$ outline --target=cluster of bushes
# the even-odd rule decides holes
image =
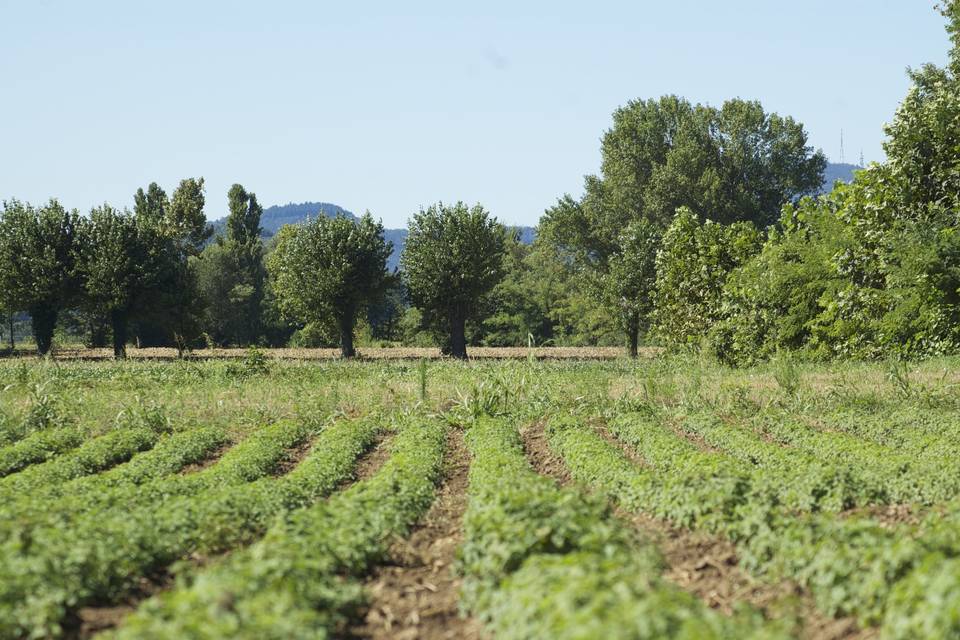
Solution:
[[[955,352],[960,346],[960,183],[956,169],[956,150],[960,134],[960,53],[955,47],[946,70],[929,65],[910,73],[914,84],[887,130],[886,161],[858,172],[852,184],[837,184],[830,194],[784,205],[779,221],[762,235],[751,229],[718,231],[718,225],[693,219],[688,212],[679,212],[667,232],[658,259],[656,330],[668,345],[703,343],[723,362],[742,365],[769,357],[777,351],[791,351],[815,359],[836,358],[920,357]],[[944,9],[955,37],[960,26],[960,7],[952,2]]]
[[[635,346],[637,330],[649,326],[648,338],[672,348],[706,348],[725,364],[746,365],[786,350],[814,359],[837,358],[922,357],[956,351],[960,344],[960,180],[956,157],[960,133],[960,2],[946,2],[942,7],[954,45],[947,68],[928,65],[909,73],[914,84],[887,129],[886,161],[857,172],[851,184],[837,183],[831,192],[816,198],[809,175],[823,170],[823,164],[805,143],[803,129],[790,120],[764,114],[757,104],[731,100],[719,110],[690,105],[675,97],[632,103],[614,114],[614,127],[605,135],[603,176],[587,178],[585,195],[577,202],[568,197],[547,213],[543,225],[558,244],[567,248],[582,272],[593,278],[612,312],[633,305],[642,321],[620,322]],[[660,228],[653,268],[637,258],[627,234],[615,232],[641,222]]]

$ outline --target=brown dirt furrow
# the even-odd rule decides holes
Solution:
[[[552,478],[562,486],[571,485],[574,481],[567,467],[557,455],[550,449],[545,430],[545,425],[543,421],[538,421],[520,428],[520,435],[526,455],[534,470],[544,476]]]
[[[774,617],[788,615],[800,621],[800,637],[806,640],[866,640],[876,636],[875,630],[860,629],[853,618],[833,619],[825,617],[816,610],[810,597],[797,585],[789,582],[769,583],[756,580],[740,567],[735,547],[728,541],[719,537],[675,527],[661,519],[615,507],[613,512],[623,523],[633,527],[660,550],[665,564],[664,578],[702,599],[707,605],[724,613],[732,614],[737,603],[747,603]],[[528,457],[536,470],[543,475],[553,478],[562,485],[569,485],[572,480],[562,461],[549,448],[542,422],[537,422],[522,430],[521,434]],[[615,438],[603,424],[597,422],[594,426],[598,434],[638,464],[644,463],[630,448]]]
[[[393,431],[382,431],[376,437],[374,442],[368,450],[361,455],[355,466],[353,476],[343,481],[337,489],[339,491],[355,483],[372,477],[390,457],[390,444],[394,435]]]
[[[134,611],[141,602],[173,586],[175,575],[170,569],[159,571],[152,575],[141,577],[133,590],[120,602],[82,607],[64,626],[64,637],[70,640],[86,640],[99,633],[120,625],[125,617]],[[353,476],[341,483],[337,490],[341,490],[376,473],[389,457],[389,443],[392,433],[384,432],[379,435],[372,446],[358,459]],[[274,474],[278,476],[287,473],[306,456],[312,445],[312,440],[308,440],[290,451],[284,461]],[[210,556],[194,553],[183,561],[190,571],[199,571],[231,553],[227,552]]]
[[[309,453],[313,445],[315,437],[311,435],[298,445],[288,450],[283,457],[274,470],[272,475],[279,477],[288,473],[298,465]]]
[[[365,584],[371,601],[364,622],[352,630],[352,637],[359,638],[410,640],[414,638],[428,640],[476,639],[481,637],[480,625],[473,619],[461,617],[458,610],[460,579],[453,570],[455,551],[462,541],[462,520],[467,501],[469,455],[460,430],[451,428],[448,436],[445,478],[429,511],[407,539],[395,542],[390,551],[391,563],[379,566]]]
[[[234,443],[228,442],[208,454],[205,458],[200,461],[186,465],[179,471],[179,475],[187,475],[201,471],[213,465],[232,447]]]

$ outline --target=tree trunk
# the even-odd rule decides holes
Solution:
[[[453,358],[460,359],[467,359],[467,355],[465,337],[465,318],[463,314],[454,311],[450,318],[451,341],[450,342],[450,354]]]
[[[627,330],[628,338],[627,353],[630,358],[638,358],[639,327],[639,323],[631,323]]]
[[[14,322],[14,313],[10,312],[8,317],[9,329],[9,341],[11,352],[15,350]]]
[[[57,308],[52,305],[42,304],[33,307],[29,310],[31,317],[32,329],[37,347],[37,351],[40,356],[46,356],[50,351],[51,347],[58,314]]]
[[[127,326],[127,313],[123,310],[113,310],[111,313],[111,321],[113,336],[113,344],[114,358],[119,360],[126,358]]]
[[[339,323],[340,327],[341,358],[348,359],[355,357],[356,353],[353,342],[354,320],[353,316],[341,318]]]

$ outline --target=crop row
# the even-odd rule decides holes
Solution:
[[[145,503],[141,495],[121,508],[74,513],[69,525],[36,526],[6,540],[0,550],[0,637],[55,636],[63,632],[61,624],[76,608],[92,602],[112,602],[129,592],[141,576],[148,575],[191,553],[215,553],[257,537],[281,510],[302,506],[330,491],[348,474],[357,455],[371,442],[378,427],[369,419],[337,423],[320,433],[308,457],[283,478],[266,477],[284,457],[285,450],[304,440],[308,430],[284,422],[258,431],[204,473],[200,482],[188,479],[201,474],[163,479],[139,486],[152,499]],[[202,489],[183,495],[184,487]]]
[[[954,457],[946,455],[943,448],[935,447],[907,453],[842,432],[815,430],[794,419],[774,419],[762,421],[755,426],[767,436],[795,451],[848,466],[862,477],[869,477],[879,491],[878,502],[893,503],[917,502],[932,504],[955,497],[960,491],[960,466]]]
[[[70,427],[65,427],[36,432],[13,444],[0,448],[0,476],[5,476],[25,468],[30,465],[43,462],[55,456],[78,446],[83,441],[83,436],[77,429]]]
[[[760,469],[754,484],[762,483],[775,490],[781,500],[791,508],[807,511],[820,509],[836,511],[885,501],[884,478],[869,467],[854,467],[844,462],[832,461],[805,451],[786,447],[765,440],[751,430],[727,423],[710,413],[698,413],[686,417],[679,425],[683,431],[703,439],[708,445],[745,464],[748,472]],[[615,425],[610,428],[615,432],[631,432],[636,430],[638,422],[614,420]],[[658,429],[655,419],[639,425],[641,429]]]
[[[465,539],[459,563],[465,577],[464,604],[482,619],[497,638],[739,638],[784,637],[784,631],[762,625],[755,617],[726,618],[706,607],[702,602],[660,579],[661,561],[653,546],[641,542],[612,516],[606,504],[576,491],[559,488],[552,481],[535,473],[525,458],[516,429],[504,420],[480,418],[468,430],[467,442],[473,457],[470,473],[469,502],[464,521]]]
[[[169,480],[145,490],[140,485],[179,471],[186,465],[204,460],[218,447],[227,442],[227,436],[221,428],[202,427],[163,436],[154,448],[137,454],[125,463],[98,474],[83,476],[62,484],[47,485],[29,494],[18,494],[0,506],[0,540],[15,532],[41,524],[66,526],[70,517],[119,504],[127,506],[138,501],[142,503],[157,500],[157,493],[168,497],[174,490],[175,480]],[[202,478],[221,474],[230,467],[229,463],[217,469],[196,475]],[[179,483],[196,489],[200,483],[191,480]],[[250,442],[256,444],[256,438]]]
[[[0,478],[0,503],[15,498],[19,495],[32,494],[39,490],[80,477],[98,472],[128,460],[136,453],[153,447],[161,436],[158,432],[145,428],[126,428],[116,430],[90,440],[76,449],[41,464],[29,467],[18,473]]]
[[[632,439],[636,452],[653,467],[636,464],[576,418],[554,418],[548,426],[549,440],[578,480],[591,485],[630,510],[647,512],[693,528],[701,528],[722,534],[737,544],[743,566],[759,574],[796,581],[810,589],[820,609],[829,614],[856,614],[864,624],[882,624],[885,636],[893,638],[932,637],[955,637],[960,631],[960,610],[953,603],[960,590],[960,510],[956,501],[947,504],[945,513],[932,514],[918,527],[887,528],[867,517],[839,518],[831,514],[795,514],[771,499],[768,491],[738,484],[743,478],[724,476],[719,466],[705,468],[660,466],[656,462],[664,453],[651,447],[650,439]],[[629,417],[614,422],[627,425]]]
[[[442,464],[445,435],[444,424],[434,419],[416,418],[405,420],[393,441],[390,458],[376,474],[325,501],[291,513],[271,527],[262,540],[187,580],[180,582],[174,590],[144,603],[112,636],[131,639],[188,637],[196,639],[243,638],[258,639],[324,638],[342,632],[346,623],[355,616],[364,603],[364,591],[355,578],[363,574],[371,564],[385,557],[391,538],[404,535],[432,503]]]

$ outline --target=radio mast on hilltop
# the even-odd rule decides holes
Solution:
[[[845,160],[844,157],[844,148],[843,129],[841,129],[840,136],[840,163],[843,164]]]

